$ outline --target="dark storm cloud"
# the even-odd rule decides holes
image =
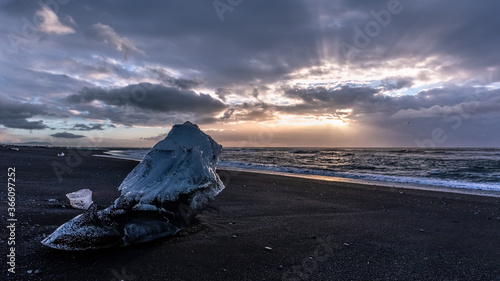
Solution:
[[[245,103],[233,106],[224,112],[222,117],[217,120],[215,119],[210,122],[231,120],[236,121],[250,121],[257,122],[268,121],[276,119],[275,113],[278,111],[275,105],[260,101],[255,103]]]
[[[43,120],[33,121],[28,121],[25,119],[2,119],[0,124],[3,125],[8,128],[20,129],[31,130],[40,130],[44,129],[49,128],[48,126],[43,123]]]
[[[100,88],[85,88],[78,92],[67,97],[67,101],[71,103],[90,103],[94,101],[100,101],[106,104],[120,107],[129,106],[141,109],[167,113],[173,112],[204,113],[216,113],[225,109],[226,105],[207,94],[198,94],[190,90],[182,90],[161,85],[155,85],[147,83],[131,85],[121,88],[108,90]]]
[[[211,2],[202,1],[199,5],[178,1],[161,1],[149,4],[138,2],[122,2],[118,7],[112,1],[87,1],[85,6],[68,4],[59,8],[60,17],[66,14],[72,15],[83,33],[94,41],[104,42],[125,53],[138,53],[138,49],[148,55],[140,59],[180,69],[194,69],[203,75],[206,85],[219,88],[259,80],[264,83],[277,81],[297,69],[317,64],[322,59],[345,61],[341,51],[341,41],[355,46],[356,26],[364,32],[366,24],[377,20],[369,13],[387,10],[388,1],[248,1],[223,15],[225,20],[221,22]],[[488,7],[467,1],[454,1],[452,5],[446,2],[423,1],[400,1],[401,12],[392,16],[387,26],[382,26],[376,36],[370,37],[368,46],[360,49],[360,59],[352,63],[377,65],[394,58],[407,58],[424,59],[431,56],[444,55],[454,58],[453,64],[468,71],[479,71],[499,63],[498,36],[493,36],[500,21],[495,12],[500,3],[488,3]],[[15,1],[6,3],[4,9],[28,17],[39,9],[39,5],[26,2],[19,4]],[[83,48],[107,51],[105,44],[91,45],[65,36],[57,39],[63,43],[67,40],[71,48],[80,53],[85,52]],[[198,81],[183,77],[176,86],[186,89],[196,87]],[[457,68],[444,67],[443,71],[453,73]]]
[[[103,106],[98,106],[90,104],[72,104],[72,108],[81,112],[81,113],[75,116],[81,118],[89,118],[93,120],[99,120],[106,121],[108,120],[117,125],[123,125],[131,127],[138,125],[153,125],[160,126],[166,124],[171,124],[172,120],[182,119],[182,114],[164,114],[157,112],[152,113],[152,112],[133,107]]]
[[[48,128],[48,126],[44,124],[42,120],[34,121],[29,121],[26,119],[46,114],[46,107],[42,105],[38,104],[34,104],[17,102],[4,98],[0,95],[0,124],[8,128],[24,129],[29,130],[39,130]]]
[[[148,57],[139,56],[142,61],[157,63],[184,70],[193,69],[200,72],[209,87],[227,87],[234,83],[239,84],[259,80],[264,83],[278,80],[297,69],[317,64],[323,59],[345,61],[341,48],[341,41],[355,46],[356,26],[365,33],[367,23],[378,21],[372,14],[387,10],[389,1],[284,1],[246,1],[230,12],[226,12],[222,22],[210,1],[202,1],[197,5],[184,1],[159,1],[147,4],[133,1],[121,2],[118,7],[114,1],[87,1],[84,6],[71,3],[59,6],[58,14],[61,19],[67,14],[73,17],[79,28],[78,32],[104,44],[88,44],[70,36],[59,37],[58,41],[82,55],[89,49],[102,51],[109,55],[105,42],[121,52],[129,54],[144,52]],[[398,1],[401,12],[391,15],[390,21],[373,37],[368,36],[369,44],[360,50],[360,59],[352,63],[376,65],[395,58],[407,58],[424,59],[431,56],[445,55],[454,59],[453,64],[472,73],[500,63],[499,49],[500,37],[494,36],[500,19],[496,14],[500,3],[492,2],[485,5],[468,1],[421,1]],[[9,1],[2,8],[16,17],[23,16],[29,18],[41,7],[37,4],[26,1]],[[452,74],[458,68],[446,67],[442,69]],[[192,87],[188,82],[187,88]]]
[[[70,130],[86,131],[97,130],[104,130],[105,125],[103,124],[88,124],[90,125],[82,124],[75,124]]]
[[[309,110],[309,113],[327,110],[346,109],[354,109],[353,114],[373,114],[377,113],[392,114],[401,110],[412,109],[416,110],[430,108],[434,106],[455,106],[464,103],[473,102],[494,108],[498,98],[500,98],[500,91],[496,90],[492,91],[488,91],[484,88],[464,87],[450,85],[442,88],[422,91],[415,95],[386,96],[380,94],[380,89],[368,87],[355,87],[343,86],[338,88],[330,89],[323,87],[318,87],[310,89],[298,89],[294,88],[286,90],[286,95],[290,97],[300,98],[302,103],[289,106],[283,106],[278,108],[295,113],[304,113],[305,110]]]
[[[156,84],[141,83],[113,89],[93,88],[84,88],[77,93],[67,96],[66,101],[71,108],[81,112],[77,117],[104,120],[109,120],[115,124],[121,124],[127,126],[148,125],[161,126],[167,124],[173,124],[189,120],[202,124],[213,123],[220,120],[214,117],[225,110],[227,106],[219,100],[213,98],[209,95],[188,90]],[[100,102],[99,106],[94,104],[95,101]]]
[[[79,135],[71,133],[65,132],[62,132],[49,135],[55,138],[63,138],[72,139],[82,138],[86,137],[83,135]]]
[[[470,72],[485,70],[486,67],[496,66],[500,61],[499,51],[496,47],[500,42],[500,38],[494,35],[497,27],[500,23],[500,18],[496,16],[496,10],[500,8],[500,3],[494,2],[483,5],[463,0],[450,2],[446,1],[400,1],[402,12],[392,15],[390,20],[385,27],[379,24],[380,30],[373,37],[367,36],[366,27],[372,21],[377,22],[376,18],[370,14],[371,11],[378,13],[383,10],[387,11],[387,5],[390,1],[379,2],[375,1],[344,1],[342,7],[352,12],[356,11],[366,16],[348,21],[344,24],[345,28],[341,28],[339,35],[344,42],[355,45],[356,32],[355,27],[359,28],[368,40],[367,46],[360,49],[360,60],[373,58],[381,62],[396,58],[407,58],[424,59],[433,56],[441,57],[436,63],[446,65],[443,70],[450,74],[456,73],[458,67]],[[359,39],[364,35],[358,35]]]
[[[247,2],[225,16],[225,21],[221,22],[211,2],[201,1],[197,4],[179,1],[159,1],[147,4],[136,2],[121,2],[118,9],[112,1],[91,1],[85,3],[89,10],[81,9],[80,5],[68,5],[64,7],[66,12],[72,15],[80,27],[88,29],[87,37],[116,46],[129,46],[114,36],[110,29],[121,39],[126,38],[133,47],[144,52],[147,57],[139,56],[141,60],[162,64],[180,70],[195,70],[200,73],[209,86],[222,86],[261,79],[271,81],[295,68],[310,63],[312,59],[317,59],[315,37],[316,32],[309,20],[315,16],[309,14],[307,3],[298,1]],[[82,47],[98,48],[107,52],[104,44],[88,44],[83,42]],[[132,46],[121,50],[133,50]]]
[[[285,95],[292,98],[296,98],[302,100],[302,103],[290,106],[281,107],[285,112],[296,114],[307,114],[334,112],[338,109],[344,109],[356,106],[360,108],[366,108],[384,99],[385,98],[374,95],[380,90],[368,87],[355,87],[343,86],[335,89],[330,89],[323,87],[317,87],[309,89],[297,88],[290,88],[285,91]]]
[[[234,106],[233,108],[231,108],[224,112],[223,117],[222,115],[221,120],[229,119],[233,114],[235,110]]]
[[[408,88],[412,86],[413,84],[413,79],[410,77],[390,77],[392,78],[387,78],[382,80],[382,86],[387,89],[390,90],[398,90],[404,88]]]
[[[226,100],[226,96],[227,96],[233,93],[232,92],[230,89],[222,88],[217,88],[215,92],[215,93],[221,100],[225,102]]]

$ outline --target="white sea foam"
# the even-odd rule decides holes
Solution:
[[[470,189],[483,190],[500,191],[500,183],[494,184],[496,183],[475,183],[451,180],[443,180],[432,178],[411,177],[382,175],[378,174],[358,173],[336,172],[314,169],[303,169],[291,167],[283,167],[271,165],[260,165],[237,162],[221,161],[218,167],[228,169],[235,168],[248,171],[263,171],[305,175],[314,175],[328,177],[362,180],[390,183],[397,183],[410,184],[425,185],[429,186]]]

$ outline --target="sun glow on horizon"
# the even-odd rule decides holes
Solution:
[[[276,114],[277,120],[273,121],[265,122],[264,123],[271,126],[283,126],[283,125],[292,127],[305,126],[309,126],[332,125],[338,127],[343,127],[349,125],[349,119],[340,115],[336,114],[310,115],[279,114]]]

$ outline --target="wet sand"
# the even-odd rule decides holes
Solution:
[[[60,225],[83,212],[69,207],[65,194],[84,188],[93,190],[93,199],[101,209],[106,207],[120,195],[116,188],[138,162],[93,156],[103,152],[52,148],[37,148],[19,147],[19,152],[0,147],[1,168],[0,173],[2,185],[0,215],[7,226],[7,167],[16,167],[16,187],[15,274],[9,273],[5,260],[8,253],[7,240],[11,232],[3,225],[0,235],[2,246],[2,280],[500,280],[500,198],[415,190],[407,190],[376,186],[220,170],[226,188],[189,228],[183,230],[177,236],[135,246],[84,252],[65,252],[44,247],[39,242]],[[66,157],[56,157],[59,152],[64,152]]]

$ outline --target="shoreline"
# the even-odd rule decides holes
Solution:
[[[401,189],[404,193],[404,190],[422,190],[434,192],[448,193],[452,193],[470,195],[500,198],[500,191],[494,190],[476,189],[456,187],[449,187],[437,185],[429,185],[413,183],[408,183],[372,180],[358,179],[320,175],[281,172],[248,168],[242,168],[227,166],[218,166],[216,170],[225,170],[239,172],[244,172],[260,174],[276,175],[288,177],[329,181],[333,181],[347,183],[353,183],[363,185],[384,187],[385,188],[392,188]],[[105,150],[102,154],[94,156],[127,160],[140,162],[140,160],[123,156],[112,155],[106,154],[107,150]]]
[[[2,165],[2,186],[7,184],[6,175],[8,167],[16,167],[16,274],[9,273],[5,266],[1,280],[101,280],[287,280],[298,278],[305,280],[497,280],[500,275],[500,252],[495,250],[500,242],[500,198],[381,187],[379,186],[223,170],[217,171],[226,187],[206,209],[187,227],[176,236],[134,246],[81,252],[66,252],[45,247],[39,242],[63,223],[84,211],[70,208],[64,194],[85,188],[90,188],[99,209],[107,208],[119,195],[118,186],[138,162],[133,161],[93,157],[100,152],[37,148],[12,151],[0,147],[0,158]],[[64,174],[60,182],[52,167],[55,162],[65,166],[73,164],[71,173]],[[4,226],[0,234],[1,243],[5,243],[9,234]],[[7,216],[7,204],[1,204],[0,213],[5,222]],[[7,192],[1,192],[0,200],[7,201]],[[73,157],[57,157],[62,152]]]

